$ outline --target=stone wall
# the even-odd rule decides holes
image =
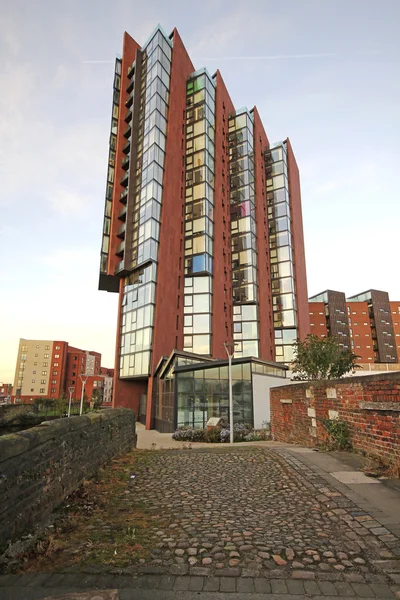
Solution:
[[[387,373],[378,375],[351,377],[339,380],[293,384],[271,389],[271,429],[273,440],[296,443],[308,446],[317,446],[327,441],[327,434],[323,423],[323,419],[338,419],[348,423],[354,449],[369,456],[380,458],[384,463],[389,464],[400,460],[400,373]]]
[[[65,497],[78,487],[83,480],[94,475],[99,468],[115,456],[136,445],[135,413],[128,409],[120,408],[90,413],[84,416],[59,419],[43,423],[39,426],[0,438],[0,551],[4,550],[8,542],[16,540],[24,533],[39,525]]]
[[[7,405],[0,406],[0,426],[12,424],[15,421],[19,421],[24,420],[25,415],[32,415],[35,408],[31,405],[25,404],[9,404]]]

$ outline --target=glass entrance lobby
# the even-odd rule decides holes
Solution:
[[[228,361],[208,359],[190,353],[174,351],[168,358],[163,358],[157,367],[153,387],[153,398],[155,410],[153,425],[155,429],[165,432],[174,432],[178,427],[189,426],[195,428],[204,428],[211,417],[221,417],[229,421],[229,384]],[[269,388],[285,384],[287,366],[251,357],[245,357],[232,360],[232,388],[234,423],[245,423],[260,429],[263,422],[269,422]]]

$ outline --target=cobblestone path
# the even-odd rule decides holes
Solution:
[[[149,559],[139,559],[141,563],[164,566],[176,574],[183,574],[188,567],[202,567],[198,574],[218,573],[226,569],[236,569],[238,574],[274,576],[277,570],[306,579],[331,574],[333,579],[357,581],[374,580],[376,561],[397,559],[400,552],[399,540],[335,489],[327,487],[326,483],[294,457],[284,451],[252,448],[188,452],[160,452],[152,455],[150,465],[143,469],[139,460],[135,479],[131,480],[130,488],[136,497],[145,501],[148,511],[161,516],[168,523],[165,527],[148,531],[147,544],[151,550]]]
[[[115,559],[98,556],[104,562],[98,572],[106,571],[123,575],[138,573],[215,578],[233,577],[272,580],[288,579],[306,582],[334,582],[336,592],[350,583],[354,586],[367,584],[386,587],[400,583],[400,541],[384,527],[284,448],[250,447],[176,451],[135,451],[114,462],[113,467],[125,474],[116,497],[108,503],[102,502],[85,516],[86,539],[90,534],[94,546],[108,536],[111,549],[117,546],[113,534],[115,513],[134,542],[118,546]],[[57,553],[62,547],[64,571],[75,562],[73,558],[78,552],[81,562],[69,571],[79,571],[89,561],[96,573],[96,561],[86,543],[80,546],[75,532],[65,527],[58,536],[58,548],[48,550],[36,564],[31,558],[26,565],[29,571],[49,571]],[[96,483],[91,483],[86,490],[96,506]],[[135,519],[141,510],[142,517]]]

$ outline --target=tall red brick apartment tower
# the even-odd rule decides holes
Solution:
[[[168,37],[159,26],[142,48],[125,32],[122,59],[116,60],[99,289],[119,293],[114,403],[142,411],[147,403],[147,426],[151,427],[153,374],[161,358],[176,349],[207,357],[225,358],[224,342],[235,342],[235,357],[252,356],[279,362],[291,362],[293,340],[304,337],[310,331],[300,192],[299,173],[289,140],[270,145],[256,108],[236,111],[219,71],[212,76],[204,69],[196,71],[176,29]]]

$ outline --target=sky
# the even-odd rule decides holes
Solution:
[[[176,26],[197,70],[205,65],[212,74],[219,68],[236,107],[257,105],[270,142],[290,138],[300,170],[309,296],[328,288],[343,291],[349,296],[371,288],[387,290],[392,300],[400,300],[398,239],[400,219],[398,175],[399,166],[400,84],[399,0],[246,0],[204,0],[200,3],[178,0],[68,0],[0,0],[0,382],[13,382],[19,338],[67,340],[72,345],[101,352],[104,366],[113,367],[116,335],[117,295],[97,290],[111,112],[114,59],[122,50],[122,36],[124,31],[143,44],[159,22],[169,34]]]

